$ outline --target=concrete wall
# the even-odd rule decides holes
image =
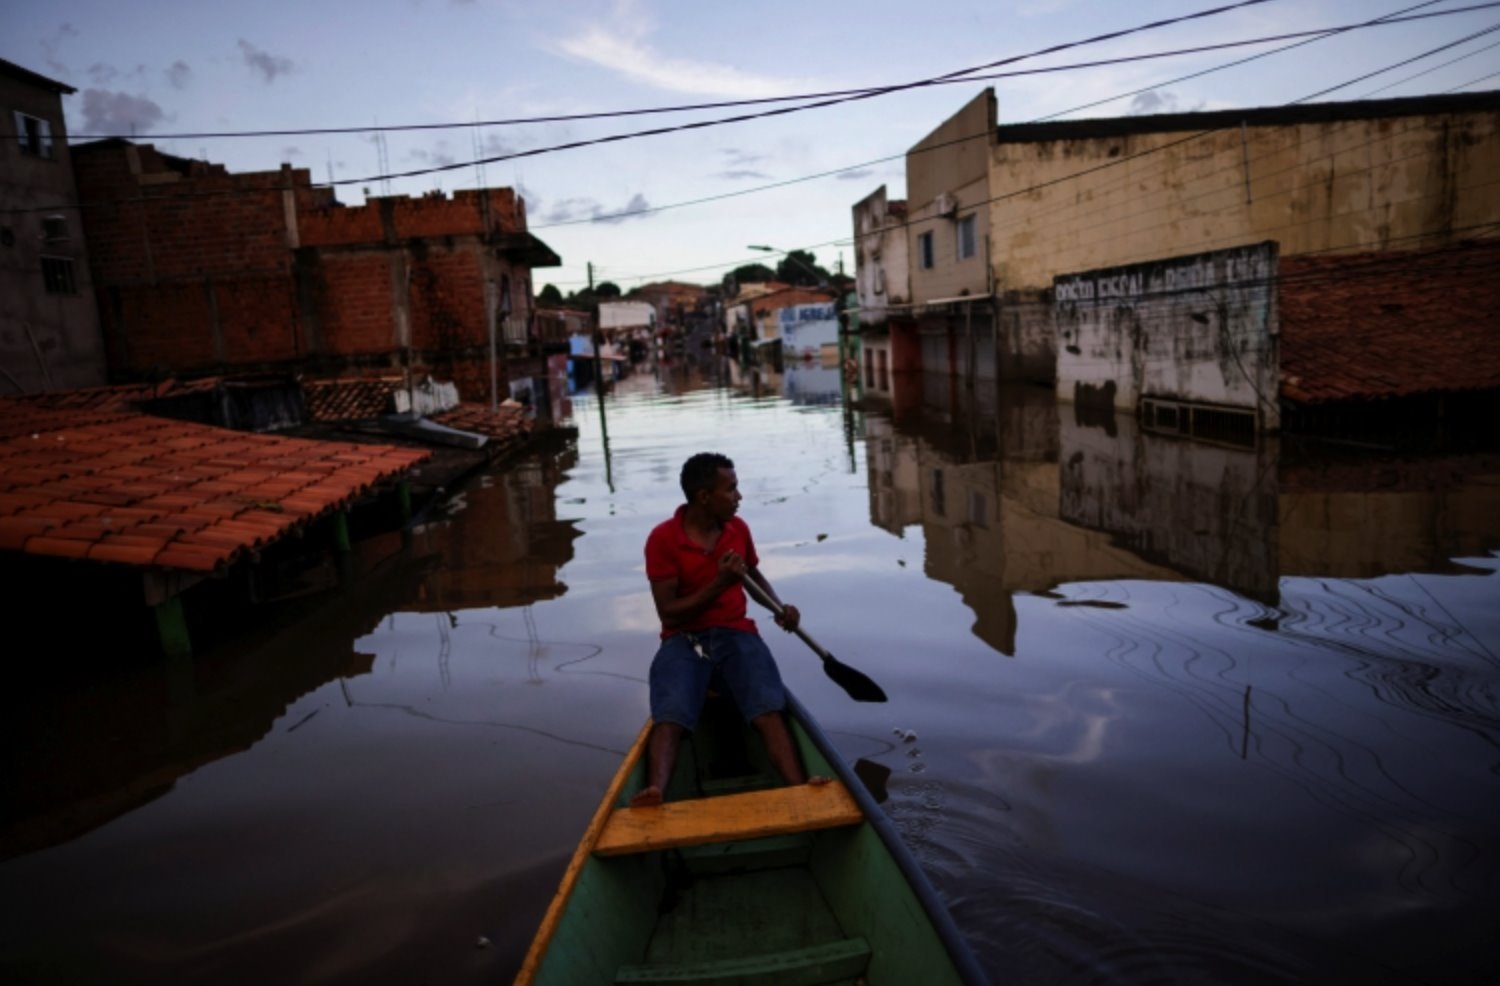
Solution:
[[[913,302],[923,302],[966,295],[988,295],[990,282],[988,242],[991,219],[989,151],[995,130],[996,108],[993,90],[985,90],[907,152],[908,215],[907,242]],[[973,257],[959,258],[957,249],[959,223],[972,216],[976,249]],[[931,235],[933,266],[923,267],[922,238]],[[944,210],[939,196],[950,197],[952,206]]]
[[[991,220],[996,290],[1045,289],[1059,273],[1118,266],[1156,257],[1197,253],[1268,240],[1279,242],[1282,256],[1317,251],[1364,251],[1437,245],[1465,237],[1474,226],[1500,221],[1500,188],[1492,180],[1500,170],[1500,97],[1491,94],[1416,99],[1001,127],[993,151]]]
[[[1256,410],[1263,430],[1279,429],[1279,365],[1274,299],[1277,256],[1275,244],[1267,244],[1058,277],[1054,283],[1054,314],[1058,341],[1057,394],[1061,401],[1108,402],[1115,408],[1133,414],[1143,396]]]
[[[888,307],[907,305],[911,299],[909,258],[906,226],[906,201],[888,200],[885,185],[852,207],[855,239],[856,291],[862,329],[880,327],[888,317]]]
[[[106,360],[93,290],[85,231],[81,223],[71,155],[61,101],[61,92],[73,90],[60,84],[50,86],[0,68],[0,372],[0,394],[41,392],[102,385],[106,378]],[[17,137],[16,111],[46,122],[51,130],[50,157],[25,154]],[[71,266],[71,282],[54,277],[50,287],[44,273],[43,257]]]

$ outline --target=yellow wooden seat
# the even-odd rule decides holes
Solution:
[[[796,785],[715,797],[669,802],[659,806],[635,808],[614,808],[595,843],[594,854],[602,856],[620,855],[719,842],[743,840],[855,824],[863,820],[863,814],[843,783],[833,781],[822,785]]]

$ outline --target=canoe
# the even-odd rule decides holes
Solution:
[[[685,738],[664,806],[629,808],[629,797],[645,786],[647,722],[611,784],[565,872],[516,980],[517,986],[678,983],[786,986],[841,984],[880,986],[983,984],[986,979],[937,896],[891,824],[800,703],[789,695],[788,721],[807,773],[835,778],[829,785],[781,785],[754,730],[746,728],[727,699],[711,699],[695,734]]]

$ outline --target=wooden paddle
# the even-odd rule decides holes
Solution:
[[[853,699],[862,702],[884,702],[888,700],[886,694],[878,684],[861,672],[837,660],[799,626],[794,631],[822,660],[825,673]],[[747,576],[741,580],[745,588],[756,601],[779,617],[783,612],[782,607],[767,595],[760,585]]]

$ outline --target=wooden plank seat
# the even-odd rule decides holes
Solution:
[[[593,852],[600,856],[621,855],[681,847],[757,838],[856,824],[863,820],[863,814],[845,786],[839,780],[820,785],[795,785],[714,797],[668,802],[658,806],[637,808],[620,807],[613,810],[600,833]]]
[[[615,984],[694,984],[698,986],[813,986],[819,984],[856,981],[866,970],[871,954],[868,943],[862,938],[853,938],[800,949],[721,960],[623,966],[617,972]]]

